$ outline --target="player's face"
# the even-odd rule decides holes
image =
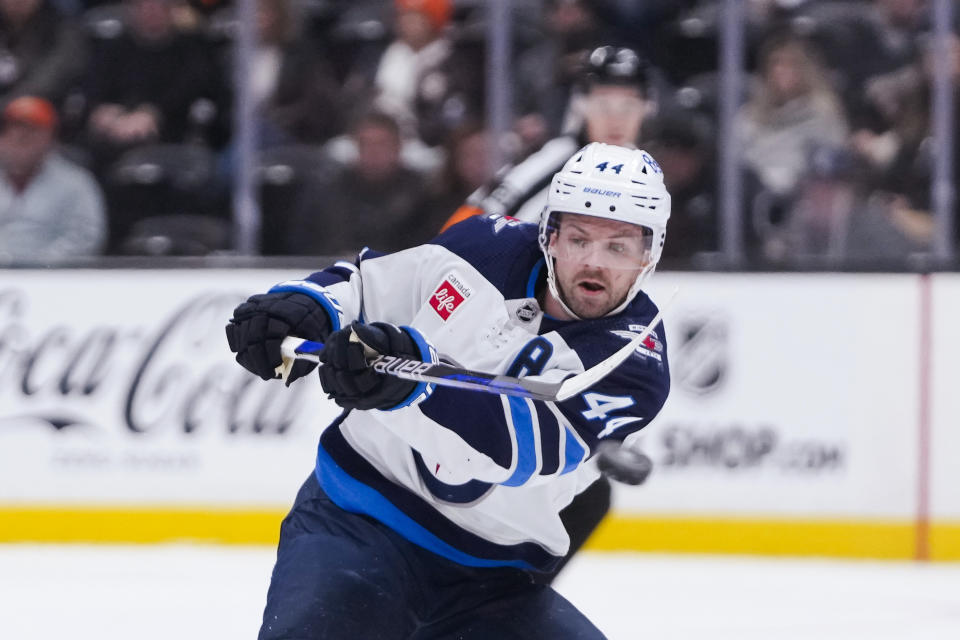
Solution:
[[[557,286],[568,307],[581,318],[597,318],[609,313],[623,301],[641,271],[649,263],[651,234],[645,234],[641,227],[629,223],[582,215],[562,214],[559,229],[551,235],[548,250],[554,261],[554,272]],[[546,311],[555,317],[566,318],[559,303],[548,296]]]

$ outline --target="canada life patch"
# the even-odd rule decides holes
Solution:
[[[472,295],[472,290],[463,280],[454,273],[449,273],[432,294],[429,300],[430,305],[445,322],[467,298]]]

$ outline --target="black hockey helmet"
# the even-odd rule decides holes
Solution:
[[[620,47],[608,45],[598,47],[590,51],[583,62],[582,73],[582,79],[583,89],[586,90],[595,85],[611,85],[636,86],[645,94],[648,83],[649,65],[635,50],[627,47]]]

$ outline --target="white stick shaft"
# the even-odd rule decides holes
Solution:
[[[320,362],[318,353],[297,353],[297,348],[310,341],[297,337],[289,336],[284,338],[281,344],[281,354],[285,361],[289,359],[293,360],[298,359],[316,363]]]
[[[564,380],[557,394],[557,400],[562,401],[577,395],[601,380],[627,359],[643,342],[660,323],[666,310],[672,303],[677,294],[678,288],[675,288],[666,302],[641,333],[635,337],[613,354],[593,367],[577,375]]]
[[[433,382],[437,384],[478,390],[498,394],[519,396],[551,401],[564,401],[593,386],[626,360],[643,342],[660,323],[666,310],[677,296],[675,288],[670,297],[642,332],[638,334],[613,354],[590,369],[555,384],[463,369],[443,364],[431,365],[401,358],[381,357],[377,360],[402,361],[413,368],[386,366],[385,362],[378,363],[377,370],[382,373],[406,379]],[[283,363],[276,371],[285,381],[294,360],[298,359],[319,362],[318,353],[323,348],[323,344],[294,337],[286,337],[281,344]]]

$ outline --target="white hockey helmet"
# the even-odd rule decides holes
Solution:
[[[540,222],[539,243],[546,260],[549,290],[571,316],[578,317],[567,305],[557,286],[554,267],[554,256],[550,249],[550,236],[559,229],[559,215],[564,213],[584,215],[630,223],[642,227],[646,243],[643,258],[631,268],[641,267],[640,272],[623,301],[606,315],[611,315],[622,311],[639,292],[643,283],[654,271],[662,253],[671,206],[671,198],[664,185],[662,170],[650,154],[645,151],[600,143],[590,143],[573,155],[553,178]]]

